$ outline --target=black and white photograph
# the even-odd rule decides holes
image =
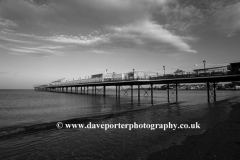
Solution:
[[[240,0],[0,0],[0,160],[180,160],[240,160]]]

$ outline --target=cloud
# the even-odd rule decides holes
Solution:
[[[9,48],[8,50],[10,51],[9,54],[20,55],[27,55],[38,56],[42,57],[54,55],[60,56],[64,55],[64,53],[51,49],[47,49],[44,47],[33,48],[25,47],[18,47],[14,48]]]
[[[205,8],[200,8],[199,9],[200,5],[196,3],[205,3],[203,1],[199,2],[195,1],[181,0],[183,1],[171,0],[167,5],[163,5],[161,6],[157,9],[152,11],[152,14],[153,20],[157,21],[158,23],[163,25],[164,28],[169,30],[175,33],[183,35],[187,35],[193,31],[195,27],[196,27],[204,23],[206,19],[206,12]]]
[[[67,0],[50,0],[45,3],[39,5],[38,1],[22,0],[14,1],[16,0],[2,0],[0,7],[1,12],[5,15],[6,18],[19,23],[22,27],[20,30],[25,32],[28,28],[33,34],[35,30],[36,32],[43,31],[47,32],[51,31],[60,33],[61,32],[68,32],[72,34],[76,33],[87,34],[94,30],[99,30],[103,29],[107,26],[115,26],[128,24],[136,21],[140,21],[148,17],[146,9],[144,3],[139,1],[133,0],[90,0]],[[160,3],[160,1],[156,1],[156,2]],[[22,28],[26,26],[26,29]]]
[[[174,51],[179,52],[183,52],[196,53],[197,51],[191,49],[191,48],[185,41],[186,39],[190,40],[195,38],[191,37],[191,38],[182,37],[175,35],[169,31],[165,29],[160,25],[156,23],[148,21],[145,21],[145,22],[127,26],[120,28],[113,28],[116,32],[110,36],[108,42],[117,46],[122,46],[131,48],[132,47],[144,49],[144,48],[149,50],[152,51],[161,51],[164,53],[170,53]]]
[[[101,54],[105,54],[109,55],[110,54],[114,54],[112,53],[100,50],[93,50],[94,53]]]
[[[17,43],[30,44],[37,44],[35,42],[23,40],[11,39],[13,38],[5,37],[0,35],[0,41],[6,42],[10,43],[8,42],[13,43]]]
[[[65,54],[61,51],[65,49],[65,47],[64,46],[56,45],[52,45],[42,40],[44,38],[32,35],[17,33],[11,30],[8,30],[4,29],[6,30],[0,32],[0,41],[1,43],[0,48],[2,48],[8,52],[6,53],[17,55],[23,55],[42,56],[50,56],[54,55],[61,56]]]
[[[59,46],[43,46],[31,48],[32,47],[24,47],[16,45],[8,44],[10,45],[0,45],[0,48],[2,48],[6,50],[8,54],[19,55],[21,55],[36,56],[43,57],[55,55],[60,56],[64,55],[64,53],[60,51],[56,50],[63,47]]]
[[[196,53],[198,52],[194,50],[185,42],[190,41],[194,41],[197,39],[193,37],[183,37],[175,35],[169,31],[165,29],[160,25],[159,25],[154,22],[147,21],[133,24],[120,27],[108,27],[109,32],[108,34],[97,36],[66,36],[62,35],[51,37],[46,37],[45,40],[50,41],[56,42],[60,43],[75,44],[79,45],[83,47],[96,48],[126,48],[143,49],[155,52],[162,51],[162,53],[181,52]],[[96,54],[97,53],[106,54],[106,51],[102,51],[94,50]]]
[[[83,36],[77,37],[79,36],[72,36],[60,35],[56,35],[58,36],[47,37],[43,38],[45,37],[38,38],[40,39],[56,42],[70,44],[88,45],[92,45],[99,42],[100,41],[104,41],[103,37],[95,37],[91,36],[89,37]]]
[[[195,38],[188,36],[189,38],[177,34],[171,31],[153,18],[152,13],[159,8],[164,8],[168,3],[172,3],[176,0],[88,0],[44,0],[40,1],[34,0],[1,0],[0,10],[4,17],[19,25],[14,32],[8,31],[8,36],[0,37],[3,40],[14,43],[27,41],[31,41],[39,43],[39,45],[28,46],[24,45],[12,49],[13,51],[18,53],[35,54],[38,52],[42,51],[49,54],[49,50],[32,49],[50,42],[53,45],[64,45],[67,49],[71,44],[77,46],[78,48],[83,49],[102,51],[102,54],[106,52],[110,49],[121,48],[128,48],[145,50],[160,53],[177,53],[181,52],[192,53],[198,52],[190,47],[189,42]],[[182,17],[189,17],[196,8],[189,7],[181,12]]]
[[[18,55],[30,55],[45,56],[53,54],[54,55],[61,55],[64,53],[53,51],[55,50],[51,50],[42,48],[35,48],[23,47],[19,47],[17,48],[10,48],[7,50],[14,52],[11,54],[16,53]]]
[[[0,17],[0,26],[7,27],[17,27],[18,25],[12,21],[7,19],[4,19]]]
[[[231,37],[237,34],[235,33],[238,32],[240,29],[240,2],[238,3],[234,3],[236,4],[229,5],[223,8],[217,12],[216,12],[214,16],[216,25],[220,31],[226,34],[226,36]]]

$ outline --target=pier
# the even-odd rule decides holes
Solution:
[[[151,100],[151,104],[153,104],[153,93],[154,85],[160,85],[162,84],[167,85],[167,100],[170,104],[170,95],[175,95],[175,102],[178,102],[178,85],[182,84],[191,83],[205,83],[206,85],[207,102],[209,103],[217,101],[217,87],[216,87],[219,82],[225,82],[240,81],[240,74],[236,74],[234,75],[211,76],[197,77],[175,77],[171,78],[157,77],[151,78],[151,77],[143,79],[134,78],[126,79],[120,80],[122,79],[110,79],[106,80],[102,79],[92,79],[81,81],[83,80],[77,80],[64,83],[55,84],[47,85],[35,85],[33,89],[40,91],[47,91],[65,93],[74,93],[87,94],[96,95],[100,93],[104,96],[106,96],[106,87],[114,86],[116,93],[116,97],[120,97],[120,92],[124,90],[124,95],[127,95],[130,90],[131,100],[133,104],[133,90],[136,89],[138,94],[138,103],[140,103],[140,90],[144,90],[144,95],[149,95],[148,92],[150,92]],[[123,86],[128,86],[128,89],[124,89]],[[147,89],[142,86],[148,86]]]

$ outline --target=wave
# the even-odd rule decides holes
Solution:
[[[144,107],[135,109],[120,111],[116,112],[112,112],[95,115],[91,115],[79,118],[68,119],[66,120],[62,120],[46,123],[37,124],[25,126],[19,126],[11,127],[0,129],[0,139],[1,139],[18,135],[30,133],[30,134],[33,133],[40,131],[48,130],[57,129],[56,125],[58,122],[62,122],[64,124],[77,124],[91,122],[89,121],[93,122],[105,119],[108,119],[123,115],[132,112],[138,112],[150,109],[153,106],[146,106]],[[161,106],[165,106],[164,104],[160,104]],[[160,105],[154,105],[156,107]]]
[[[0,129],[0,139],[2,139],[14,136],[25,134],[29,134],[41,131],[56,129],[57,130],[56,124],[59,122],[61,122],[64,124],[82,124],[90,122],[95,122],[101,120],[108,119],[123,115],[128,113],[135,112],[139,112],[154,108],[170,106],[174,104],[179,104],[183,102],[179,102],[177,103],[166,103],[156,104],[152,106],[147,106],[140,108],[115,112],[109,112],[96,115],[89,115],[84,117],[78,118],[69,119],[65,120],[62,120],[46,123],[37,124],[25,126],[19,126],[11,127]]]

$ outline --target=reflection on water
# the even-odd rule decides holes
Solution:
[[[171,114],[174,114],[176,116],[181,116],[180,109],[180,105],[177,103],[173,105],[169,105],[168,108],[168,116],[170,117],[174,116]],[[172,109],[175,108],[175,110]]]

